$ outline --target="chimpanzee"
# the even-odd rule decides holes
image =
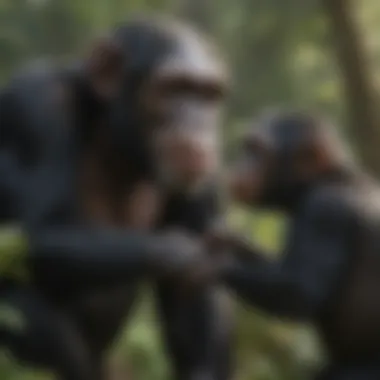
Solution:
[[[321,379],[360,380],[380,379],[380,301],[377,292],[380,288],[380,192],[378,184],[362,171],[354,161],[334,129],[324,117],[300,110],[282,110],[266,113],[257,119],[255,126],[243,140],[240,147],[240,158],[228,179],[231,196],[239,202],[254,207],[279,210],[290,217],[290,231],[284,250],[284,255],[277,261],[266,258],[258,247],[251,247],[251,258],[247,253],[247,246],[243,244],[240,248],[233,242],[228,243],[236,257],[218,269],[220,278],[248,302],[278,317],[313,322],[320,332],[327,349],[330,364],[320,376]],[[229,239],[219,232],[219,244],[226,245]]]
[[[140,18],[121,25],[97,43],[88,58],[68,68],[39,64],[22,71],[2,91],[0,97],[0,186],[2,223],[18,227],[4,230],[1,242],[2,257],[7,258],[1,266],[1,304],[8,310],[12,307],[25,323],[22,330],[5,324],[0,327],[0,343],[22,362],[46,368],[63,380],[93,380],[105,378],[104,367],[105,354],[124,321],[135,298],[139,280],[147,276],[154,279],[159,312],[170,355],[173,359],[176,378],[186,380],[220,380],[229,378],[229,325],[218,289],[212,286],[195,292],[181,291],[181,276],[207,253],[198,240],[220,211],[216,183],[218,175],[218,136],[224,99],[228,85],[226,67],[212,43],[188,26],[175,21],[153,16]]]

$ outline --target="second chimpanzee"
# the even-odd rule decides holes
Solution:
[[[0,94],[1,148],[0,166],[1,218],[4,223],[15,222],[20,223],[23,238],[9,251],[14,255],[2,264],[0,296],[2,304],[19,312],[25,323],[24,329],[14,331],[10,326],[0,325],[0,342],[23,362],[47,368],[64,380],[88,380],[103,379],[105,353],[122,325],[135,298],[138,281],[145,275],[160,277],[156,285],[157,300],[165,335],[178,379],[220,380],[229,378],[228,330],[218,291],[212,287],[191,294],[181,291],[177,277],[195,264],[203,253],[196,240],[184,235],[161,234],[160,230],[179,228],[195,235],[203,234],[220,211],[214,184],[218,161],[217,147],[221,113],[226,87],[226,71],[212,44],[190,28],[167,19],[147,18],[122,25],[96,45],[89,58],[70,69],[37,66],[18,75]],[[20,251],[27,254],[25,260],[15,254]]]
[[[328,350],[330,364],[320,376],[321,379],[348,380],[380,379],[380,301],[377,293],[380,288],[380,190],[379,185],[357,168],[330,125],[319,117],[296,111],[289,111],[265,115],[257,120],[256,126],[244,140],[241,147],[241,157],[231,176],[230,189],[235,199],[253,207],[261,207],[283,211],[290,217],[291,228],[281,261],[268,260],[260,249],[251,247],[251,258],[246,246],[239,248],[235,245],[235,254],[244,256],[226,265],[220,274],[224,281],[248,302],[278,317],[314,322],[319,330]]]

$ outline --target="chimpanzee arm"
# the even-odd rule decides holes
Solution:
[[[17,194],[22,187],[22,180],[23,174],[17,158],[18,154],[15,150],[15,146],[14,142],[20,120],[20,116],[18,108],[14,101],[12,91],[5,90],[0,93],[0,221],[6,221],[11,220],[17,215]]]
[[[181,281],[177,279],[160,281],[157,285],[157,301],[165,338],[169,353],[173,361],[176,379],[183,380],[226,380],[231,378],[231,358],[230,354],[231,342],[232,318],[231,314],[232,310],[229,300],[219,287],[213,285],[192,291],[181,287]],[[189,201],[184,198],[173,199],[167,206],[167,211],[166,225],[170,227],[184,228],[191,233],[199,234],[200,239],[220,213],[219,203],[215,193],[210,193]]]
[[[76,143],[73,116],[65,100],[65,89],[54,71],[46,67],[23,74],[14,80],[0,95],[0,187],[4,197],[12,200],[11,209],[3,215],[2,222],[16,222],[24,226],[18,239],[28,244],[18,244],[15,251],[7,250],[5,245],[2,253],[13,254],[12,263],[29,263],[33,266],[42,267],[52,280],[67,276],[68,280],[81,278],[85,281],[117,280],[131,272],[135,273],[146,266],[151,257],[151,253],[160,248],[159,241],[153,236],[132,231],[118,231],[88,228],[77,225],[75,211],[75,175]],[[20,260],[21,256],[29,260]],[[11,269],[7,268],[7,275]]]
[[[241,296],[250,303],[278,316],[296,318],[312,318],[319,312],[338,285],[349,256],[349,241],[351,228],[353,224],[348,207],[341,199],[315,199],[307,205],[304,213],[296,220],[292,236],[286,248],[283,261],[248,266],[237,263],[228,267],[224,274],[224,281]]]

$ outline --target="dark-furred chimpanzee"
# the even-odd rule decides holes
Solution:
[[[331,125],[322,118],[306,112],[289,110],[265,114],[257,120],[256,125],[242,143],[240,151],[241,156],[231,175],[229,185],[232,196],[237,200],[247,205],[283,211],[290,217],[291,227],[282,258],[278,261],[269,260],[259,248],[229,243],[237,258],[221,268],[219,274],[224,281],[248,302],[276,316],[313,322],[319,330],[328,350],[330,364],[321,375],[320,379],[349,380],[374,380],[380,378],[380,300],[378,294],[380,287],[380,186],[356,167]],[[219,244],[227,244],[228,240],[221,233]]]
[[[3,224],[16,223],[20,229],[4,231],[2,240],[0,301],[4,309],[18,312],[25,323],[22,329],[2,323],[0,327],[0,344],[24,363],[44,367],[63,380],[89,380],[104,379],[104,355],[125,319],[136,295],[138,281],[145,276],[155,279],[158,307],[170,355],[173,359],[176,378],[184,380],[220,380],[229,378],[228,330],[219,292],[214,286],[190,293],[181,291],[180,276],[196,264],[205,252],[198,240],[219,212],[219,208],[215,183],[218,163],[218,136],[227,81],[225,68],[213,45],[189,27],[171,20],[147,17],[124,24],[96,44],[89,58],[69,68],[38,65],[20,73],[0,93],[0,171],[1,219]]]

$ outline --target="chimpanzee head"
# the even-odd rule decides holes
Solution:
[[[232,167],[229,184],[232,195],[235,200],[247,204],[269,207],[290,209],[296,206],[310,190],[326,179],[345,173],[349,158],[346,151],[330,123],[318,116],[306,112],[290,110],[266,113],[254,121],[252,128],[242,141],[240,147],[240,156],[237,163]]]
[[[109,102],[110,108],[108,128],[113,150],[119,161],[128,163],[128,170],[133,169],[141,175],[152,175],[156,179],[175,186],[189,188],[201,182],[215,172],[218,162],[218,149],[221,118],[227,87],[227,74],[225,65],[212,43],[188,26],[171,20],[156,17],[133,21],[120,26],[107,38],[96,46],[88,63],[92,86],[98,95]]]

